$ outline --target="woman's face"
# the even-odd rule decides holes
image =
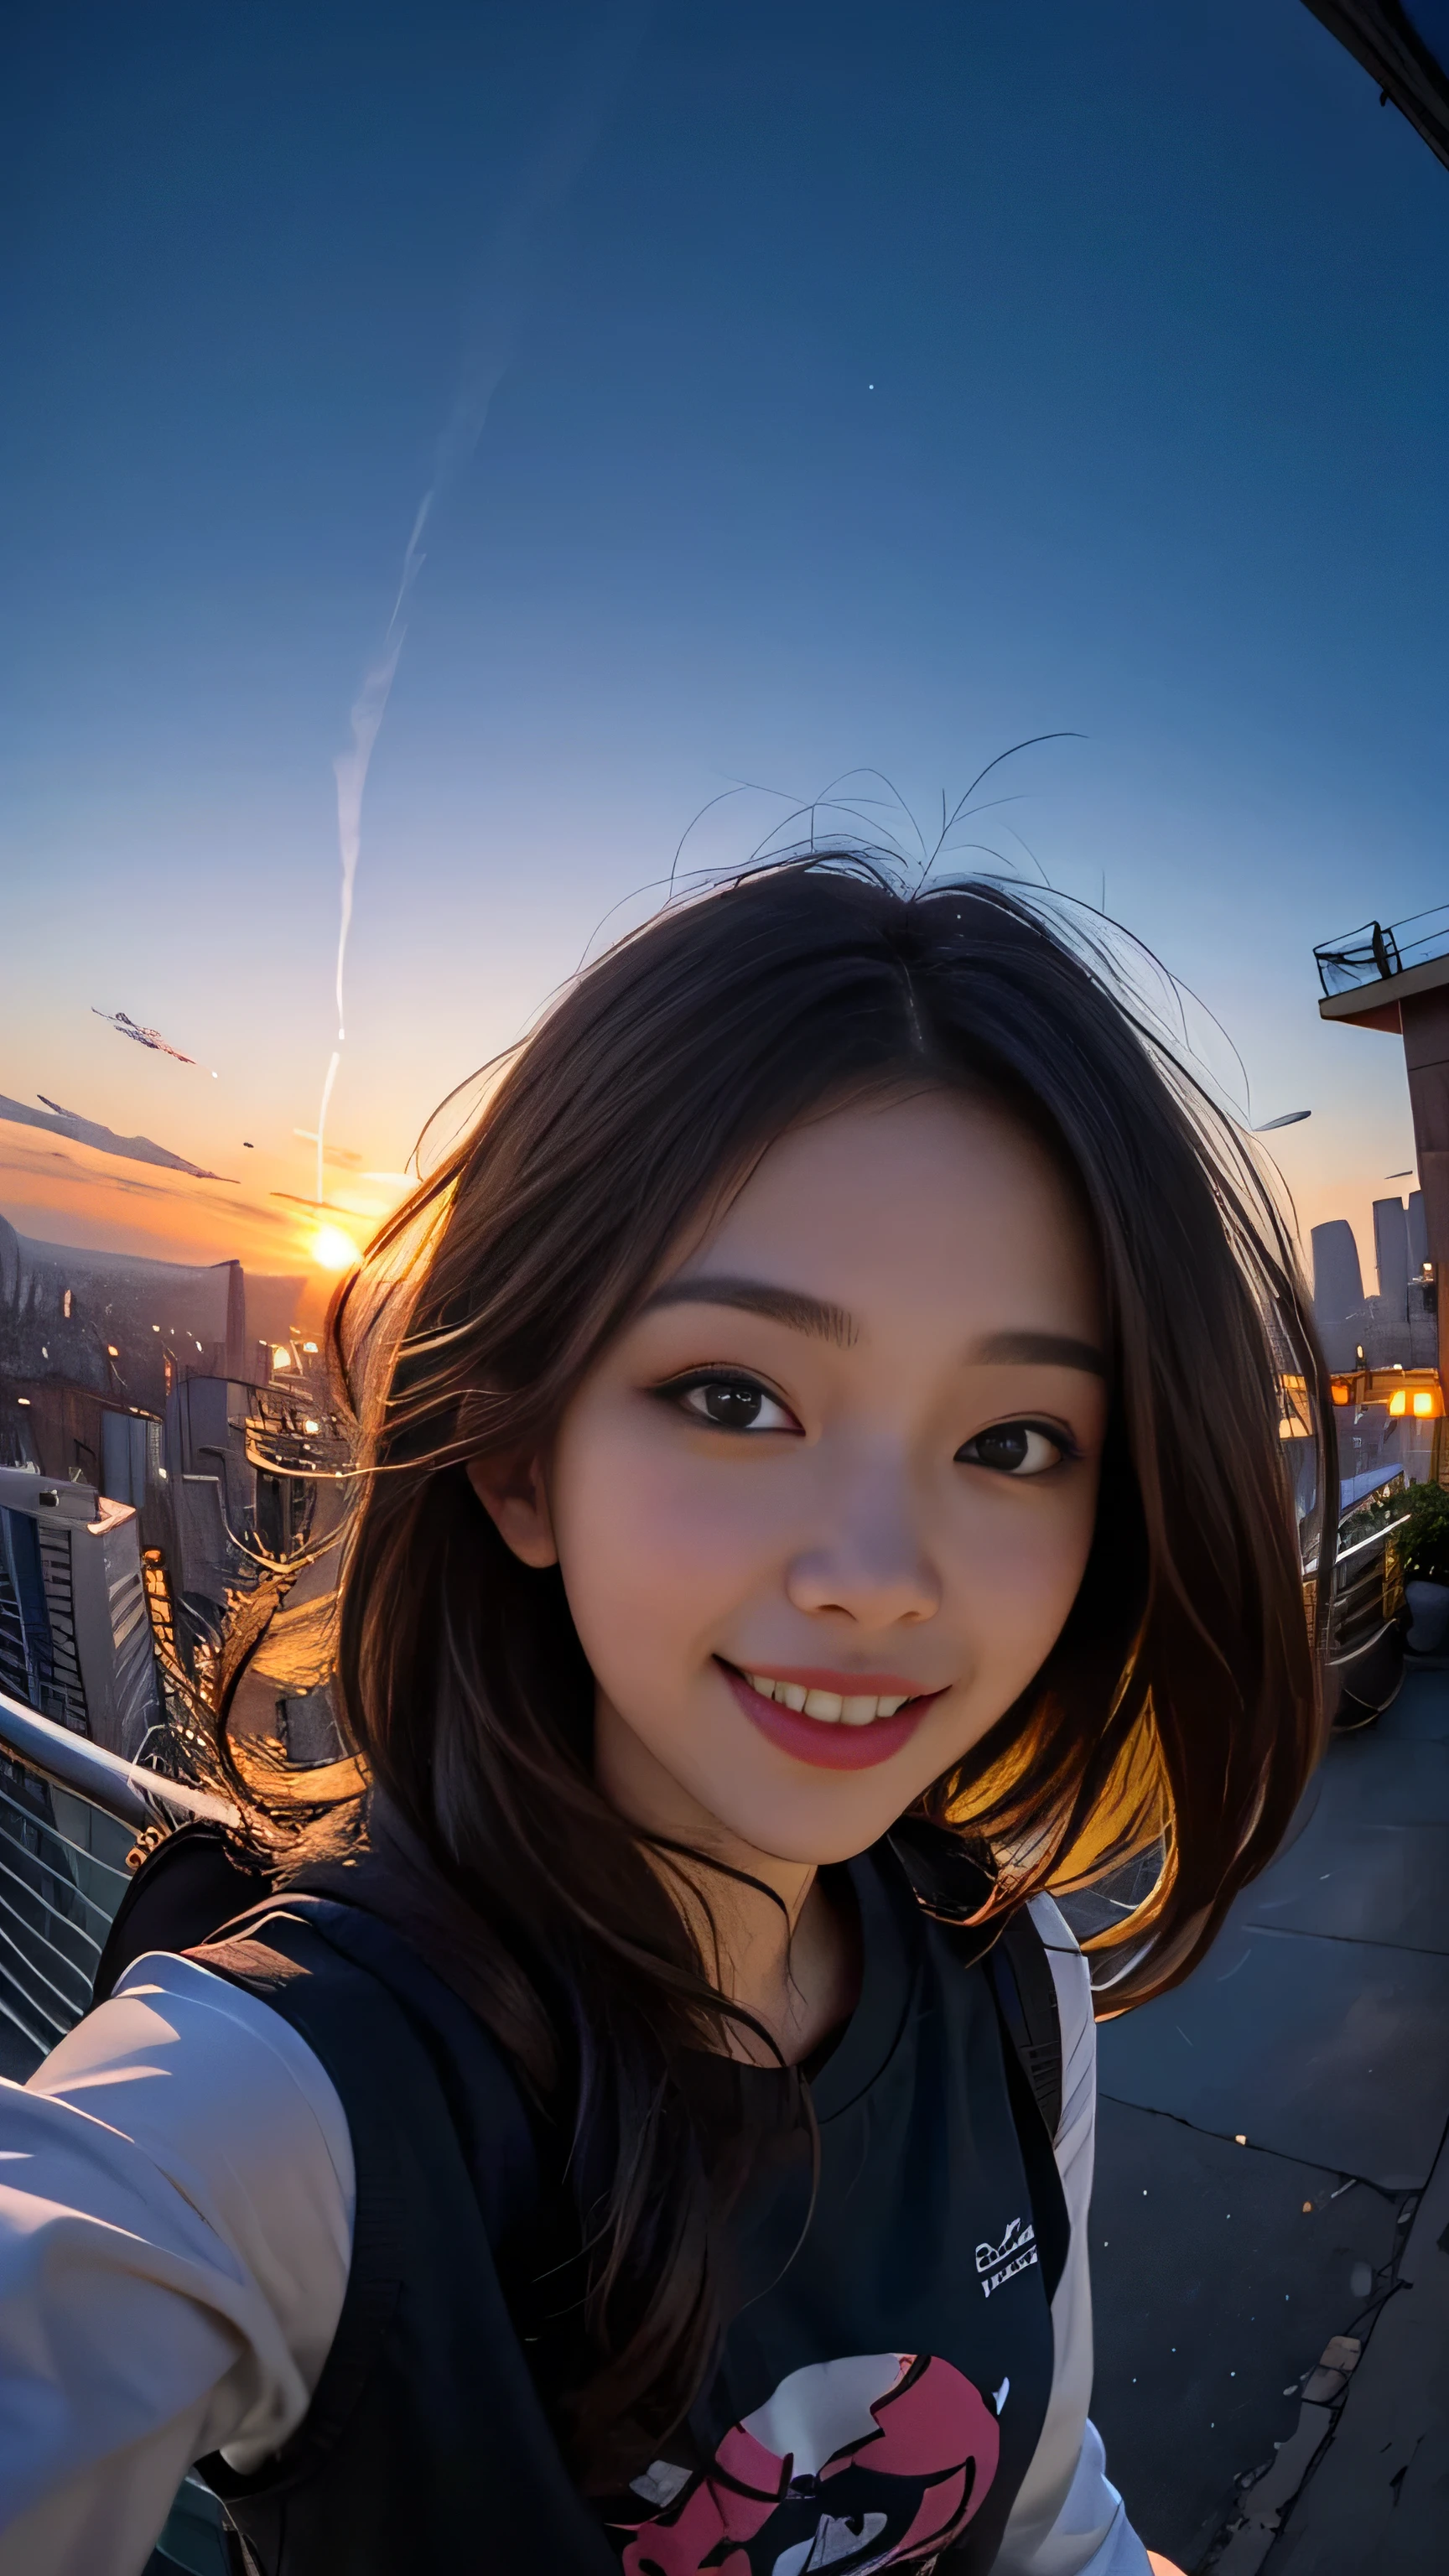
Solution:
[[[709,1830],[782,1860],[825,1864],[861,1852],[996,1722],[1036,1672],[1065,1622],[1088,1559],[1107,1409],[1099,1286],[1083,1219],[1040,1146],[998,1112],[934,1091],[847,1108],[798,1126],[771,1148],[711,1234],[682,1253],[575,1394],[544,1467],[502,1488],[480,1467],[478,1486],[509,1542],[533,1563],[557,1560],[598,1691],[597,1758],[601,1785],[628,1814],[682,1838]]]

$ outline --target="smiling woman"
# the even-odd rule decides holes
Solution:
[[[667,913],[590,969],[503,1073],[475,1130],[386,1227],[335,1303],[333,1354],[354,1395],[362,1466],[339,1603],[341,1694],[366,1793],[290,1843],[253,1778],[231,1777],[286,1891],[188,1962],[144,1961],[35,2079],[49,2113],[72,2106],[185,2186],[231,2252],[210,2271],[158,2189],[154,2295],[222,2315],[216,2370],[194,2357],[130,2399],[125,2428],[62,2406],[42,2511],[127,2461],[135,2514],[198,2449],[266,2576],[470,2563],[641,2576],[933,2568],[959,2576],[1140,2576],[1147,2566],[1087,2422],[1093,2052],[1087,1971],[1046,1891],[1160,1844],[1159,1884],[1097,1963],[1118,2007],[1184,1975],[1291,1815],[1319,1738],[1319,1692],[1278,1431],[1278,1376],[1292,1370],[1323,1440],[1332,1414],[1299,1280],[1251,1160],[1083,958],[1017,899],[979,883],[905,897],[868,863],[842,855],[783,864]],[[114,2192],[87,2184],[104,2261],[131,2167]],[[131,2077],[164,2062],[164,2102]]]
[[[905,900],[858,865],[815,861],[768,872],[663,917],[588,974],[511,1068],[480,1127],[378,1240],[379,1270],[422,1223],[435,1229],[428,1263],[378,1302],[346,1301],[338,1331],[379,1467],[357,1534],[343,1628],[346,1684],[357,1725],[407,1813],[432,1820],[436,1795],[420,1730],[391,1723],[392,1692],[442,1630],[482,1641],[487,1612],[448,1593],[445,1552],[423,1542],[422,1523],[458,1512],[461,1486],[438,1471],[465,1460],[508,1542],[490,1581],[512,1589],[511,1556],[554,1563],[554,1535],[520,1536],[523,1486],[534,1510],[634,1357],[658,1351],[659,1376],[619,1440],[660,1439],[665,1418],[713,1425],[712,1471],[731,1492],[748,1466],[722,1470],[730,1435],[800,1448],[784,1477],[841,1503],[890,1488],[879,1415],[891,1360],[960,1490],[1035,1468],[1052,1498],[1072,1492],[1091,1529],[1083,1582],[1032,1624],[1033,1659],[925,1795],[939,1820],[959,1812],[1007,1865],[1012,1894],[1168,1828],[1167,1865],[1148,1918],[1123,1929],[1122,2000],[1186,1972],[1238,1884],[1281,1832],[1315,1738],[1315,1681],[1276,1435],[1273,1386],[1286,1352],[1300,1353],[1322,1438],[1332,1421],[1302,1290],[1270,1200],[1236,1139],[1091,971],[1013,897],[978,885]],[[508,1603],[551,1665],[549,1740],[578,1690],[571,1760],[592,1765],[597,1672],[577,1656],[591,1580],[563,1546],[562,1591],[523,1584]],[[838,1387],[856,1390],[851,1455],[830,1420],[785,1419],[800,1368],[824,1407]],[[415,1611],[399,1614],[391,1581],[398,1550],[415,1546],[431,1571]],[[1002,1573],[973,1528],[977,1587],[989,1596]],[[513,1729],[487,1727],[489,1758],[512,1764]],[[997,1394],[1023,1406],[1012,1421],[968,1413]],[[668,1504],[647,1541],[651,1559],[671,1542]],[[446,1690],[432,1724],[451,1734]]]
[[[815,1870],[867,1849],[907,1809],[960,1837],[983,1862],[987,1914],[1164,1837],[1160,1885],[1103,1965],[1122,2004],[1184,1975],[1290,1816],[1319,1736],[1316,1677],[1276,1431],[1275,1342],[1296,1353],[1326,1424],[1322,1371],[1292,1259],[1250,1162],[1097,976],[1016,899],[980,884],[906,899],[859,862],[819,859],[767,871],[665,915],[586,974],[507,1072],[478,1128],[379,1240],[379,1270],[429,1226],[429,1254],[381,1304],[345,1300],[336,1330],[376,1469],[353,1540],[342,1612],[342,1678],[353,1735],[432,1877],[395,1860],[416,1930],[447,1887],[471,1996],[546,2100],[577,2048],[577,2158],[595,2195],[584,2343],[558,2417],[585,2477],[609,2480],[698,2392],[717,2337],[706,2218],[713,2148],[677,2125],[679,2054],[699,2044],[797,2063],[847,2007],[857,1963]],[[557,2020],[525,1959],[572,1995],[563,2052]],[[752,1912],[741,1877],[776,1901]],[[846,1701],[878,1704],[847,1730]]]

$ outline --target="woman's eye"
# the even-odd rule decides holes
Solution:
[[[735,1432],[799,1431],[799,1425],[784,1404],[755,1381],[723,1377],[700,1378],[669,1390],[684,1411],[713,1427]]]
[[[957,1462],[978,1465],[1022,1480],[1038,1475],[1056,1465],[1072,1450],[1067,1436],[1035,1423],[1019,1421],[996,1425],[974,1436],[956,1454]]]

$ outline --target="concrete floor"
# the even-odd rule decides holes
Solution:
[[[1248,2576],[1435,2576],[1449,2564],[1449,1765],[1449,1664],[1412,1669],[1396,1703],[1373,1729],[1332,1743],[1284,1852],[1237,1904],[1210,1956],[1182,1989],[1100,2031],[1101,2130],[1092,2232],[1098,2359],[1094,2413],[1107,2441],[1109,2464],[1143,2538],[1190,2569]],[[1314,2371],[1332,2336],[1358,2343],[1335,2350],[1333,2369]]]

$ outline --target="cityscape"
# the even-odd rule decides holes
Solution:
[[[208,1692],[234,1608],[262,1582],[289,1586],[339,1515],[340,1432],[329,1407],[318,1344],[292,1317],[307,1281],[248,1278],[240,1261],[191,1267],[35,1242],[0,1221],[0,1689],[121,1757],[170,1768],[191,1692]],[[318,1759],[319,1725],[329,1746],[324,1682],[308,1696],[275,1696],[264,1727],[296,1760]]]

